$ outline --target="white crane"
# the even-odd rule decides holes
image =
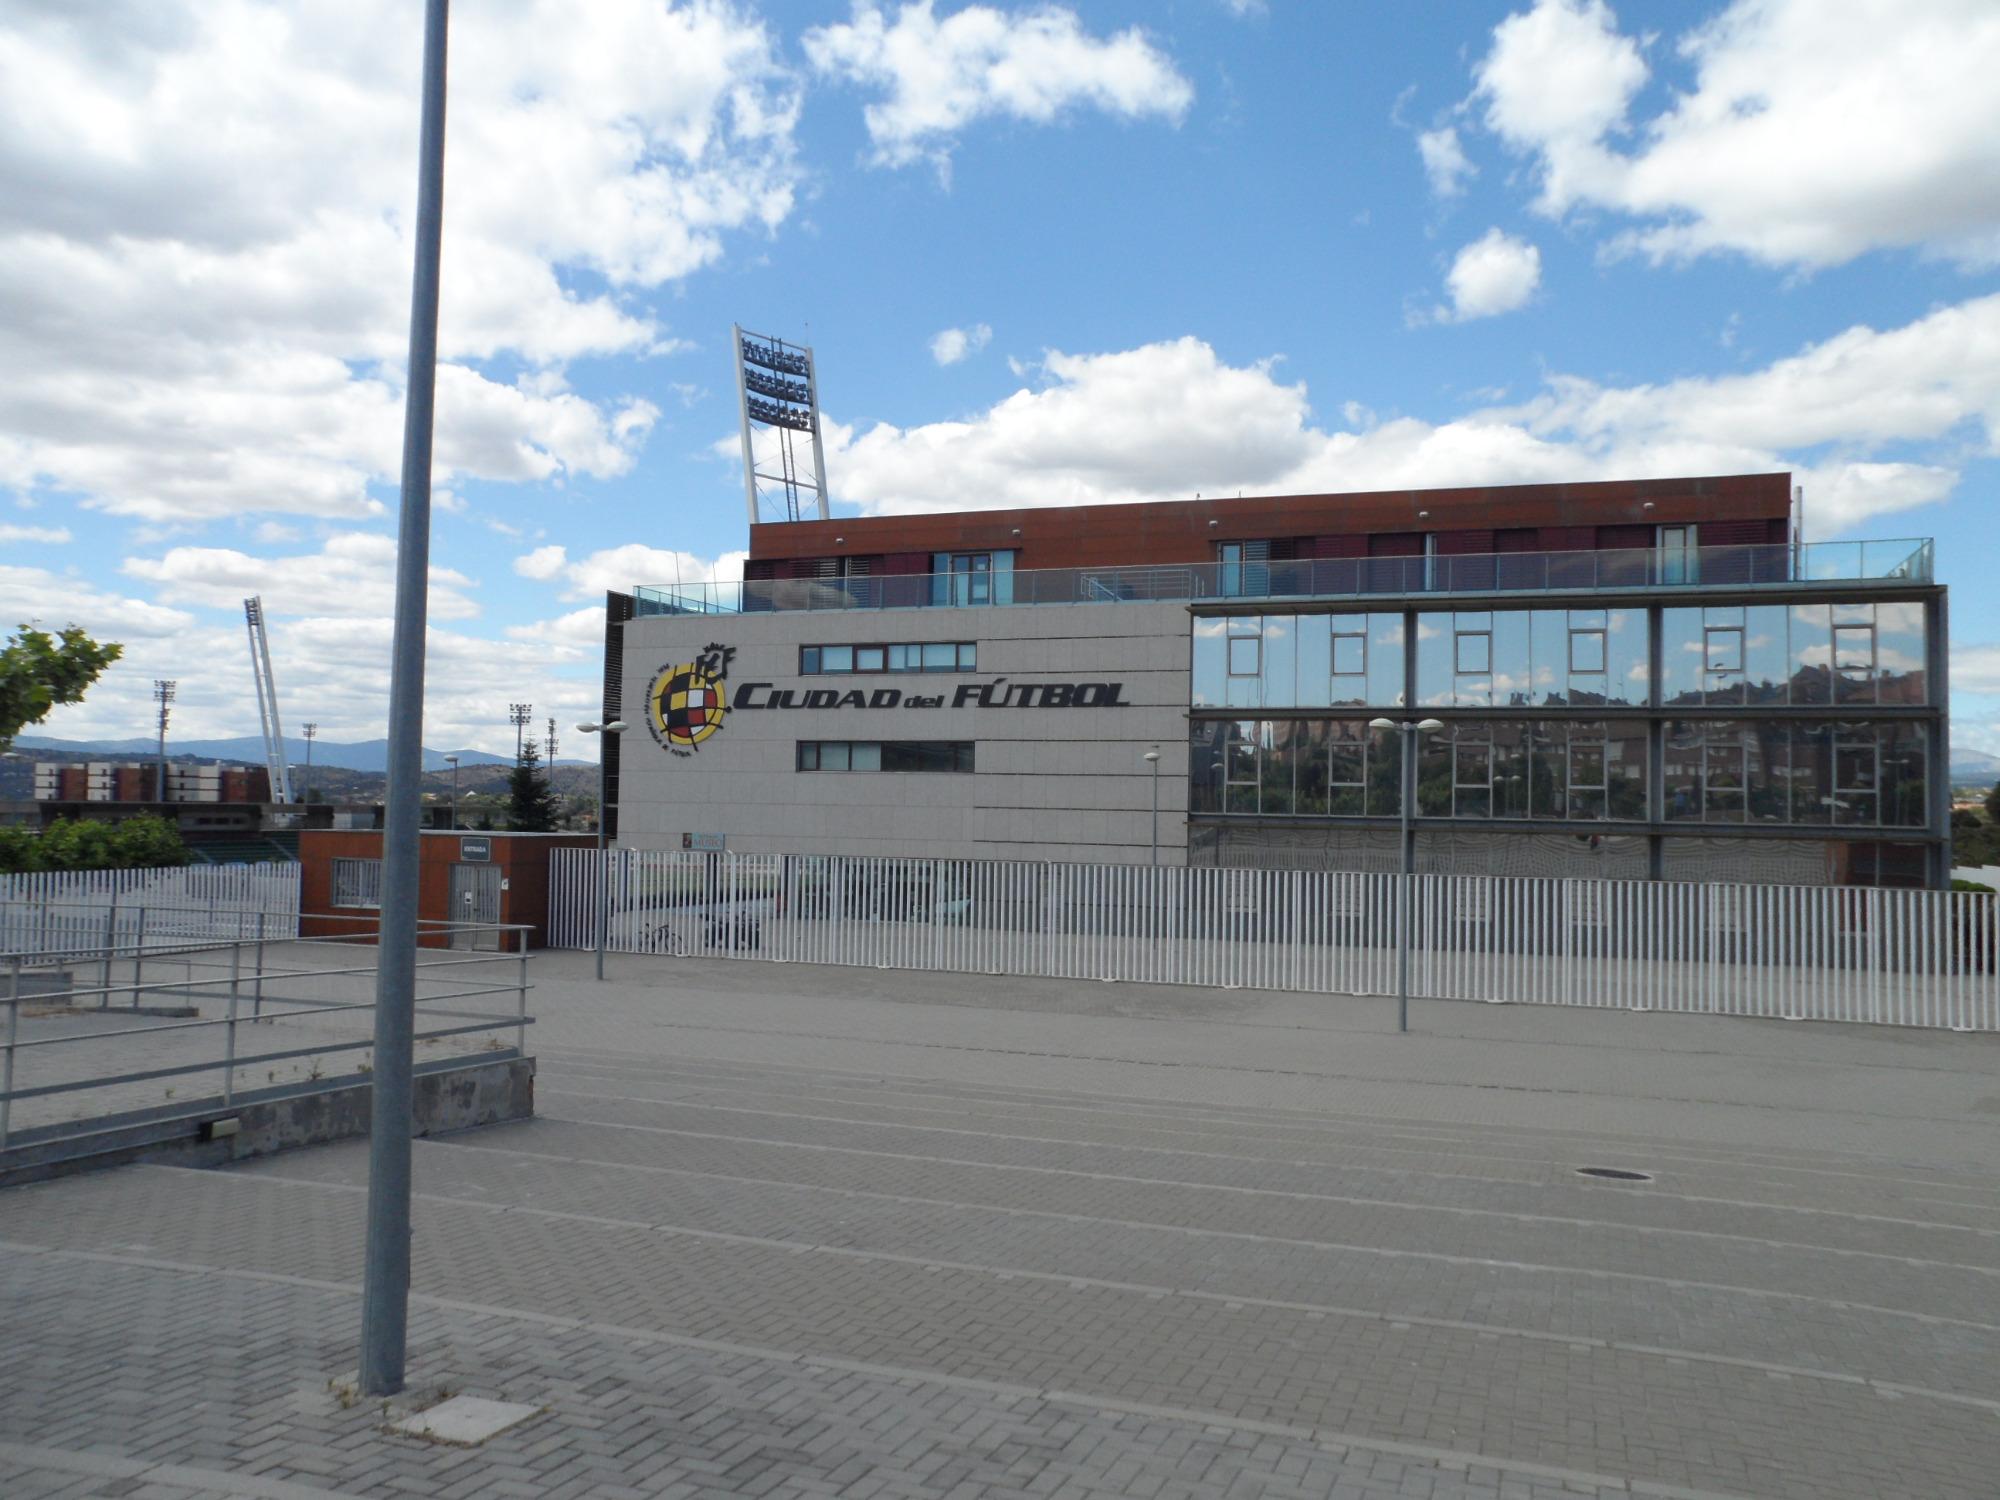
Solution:
[[[286,751],[280,719],[261,596],[254,596],[244,601],[252,664],[260,715],[260,724],[271,791],[274,802],[285,804],[293,802]]]

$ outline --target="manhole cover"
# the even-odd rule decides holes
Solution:
[[[1649,1182],[1654,1180],[1651,1174],[1639,1171],[1599,1166],[1588,1166],[1576,1169],[1577,1174],[1597,1179],[1625,1182]]]

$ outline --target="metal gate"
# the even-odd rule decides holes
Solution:
[[[454,863],[451,867],[449,917],[455,924],[476,923],[490,930],[453,928],[452,948],[498,947],[498,933],[489,929],[500,921],[501,873],[499,866],[488,863]]]

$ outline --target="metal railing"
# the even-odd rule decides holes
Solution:
[[[128,943],[168,937],[191,939],[242,939],[258,934],[271,938],[295,936],[299,906],[299,865],[287,865],[44,872],[0,875],[0,952],[95,951],[109,941]]]
[[[634,588],[636,615],[700,614],[1137,602],[1200,602],[1482,593],[1606,594],[1642,590],[1694,590],[1829,585],[1894,587],[1933,582],[1933,543],[1929,538],[1866,541],[1452,555],[1308,559],[1122,567],[1001,570],[973,575],[936,573],[642,585]]]
[[[1368,995],[1394,993],[1399,874],[1320,870],[1219,868],[611,850],[604,921],[610,951],[696,957]],[[1412,994],[1435,998],[1599,1006],[2000,1031],[1995,897],[1944,891],[1427,874],[1412,876]],[[596,850],[553,851],[548,936],[555,948],[591,948],[598,920]]]
[[[129,1104],[134,1087],[220,1071],[220,1092],[169,1107],[191,1115],[233,1106],[242,1090],[239,1075],[260,1069],[276,1084],[278,1065],[311,1060],[315,1081],[320,1057],[373,1049],[374,933],[370,932],[332,938],[114,941],[85,954],[74,948],[0,954],[0,1152],[7,1148],[17,1103],[101,1090],[123,1090]],[[423,922],[427,934],[472,939],[475,950],[424,948],[417,954],[418,1045],[464,1036],[512,1031],[516,1053],[525,1055],[528,980],[526,925]],[[238,1043],[243,1027],[269,1027],[276,1046],[245,1052]],[[505,995],[511,1005],[465,1009],[464,1002]],[[36,1081],[23,1083],[29,1059],[48,1060]],[[57,1023],[36,1034],[23,1030],[41,1019]],[[79,1135],[95,1128],[95,1118],[78,1124]],[[217,1038],[213,1049],[198,1045],[204,1034]],[[220,1009],[218,1016],[200,1013],[207,1003]],[[490,937],[494,951],[476,951]],[[505,977],[491,983],[496,965]]]

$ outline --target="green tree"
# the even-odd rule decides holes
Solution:
[[[44,829],[0,829],[0,873],[114,869],[187,865],[192,859],[174,822],[148,813],[114,823],[97,820],[61,820]]]
[[[1988,792],[1984,800],[1985,809],[1989,820],[1996,824],[2000,824],[2000,782],[1996,782],[1995,786]]]
[[[23,727],[41,722],[55,705],[80,702],[84,694],[108,666],[122,655],[122,644],[96,643],[80,627],[70,626],[54,636],[24,623],[0,650],[0,750],[6,749]]]
[[[534,741],[528,740],[523,743],[522,753],[509,777],[509,827],[517,831],[547,832],[555,830],[559,813],[558,799],[551,785],[540,773],[539,757]]]

